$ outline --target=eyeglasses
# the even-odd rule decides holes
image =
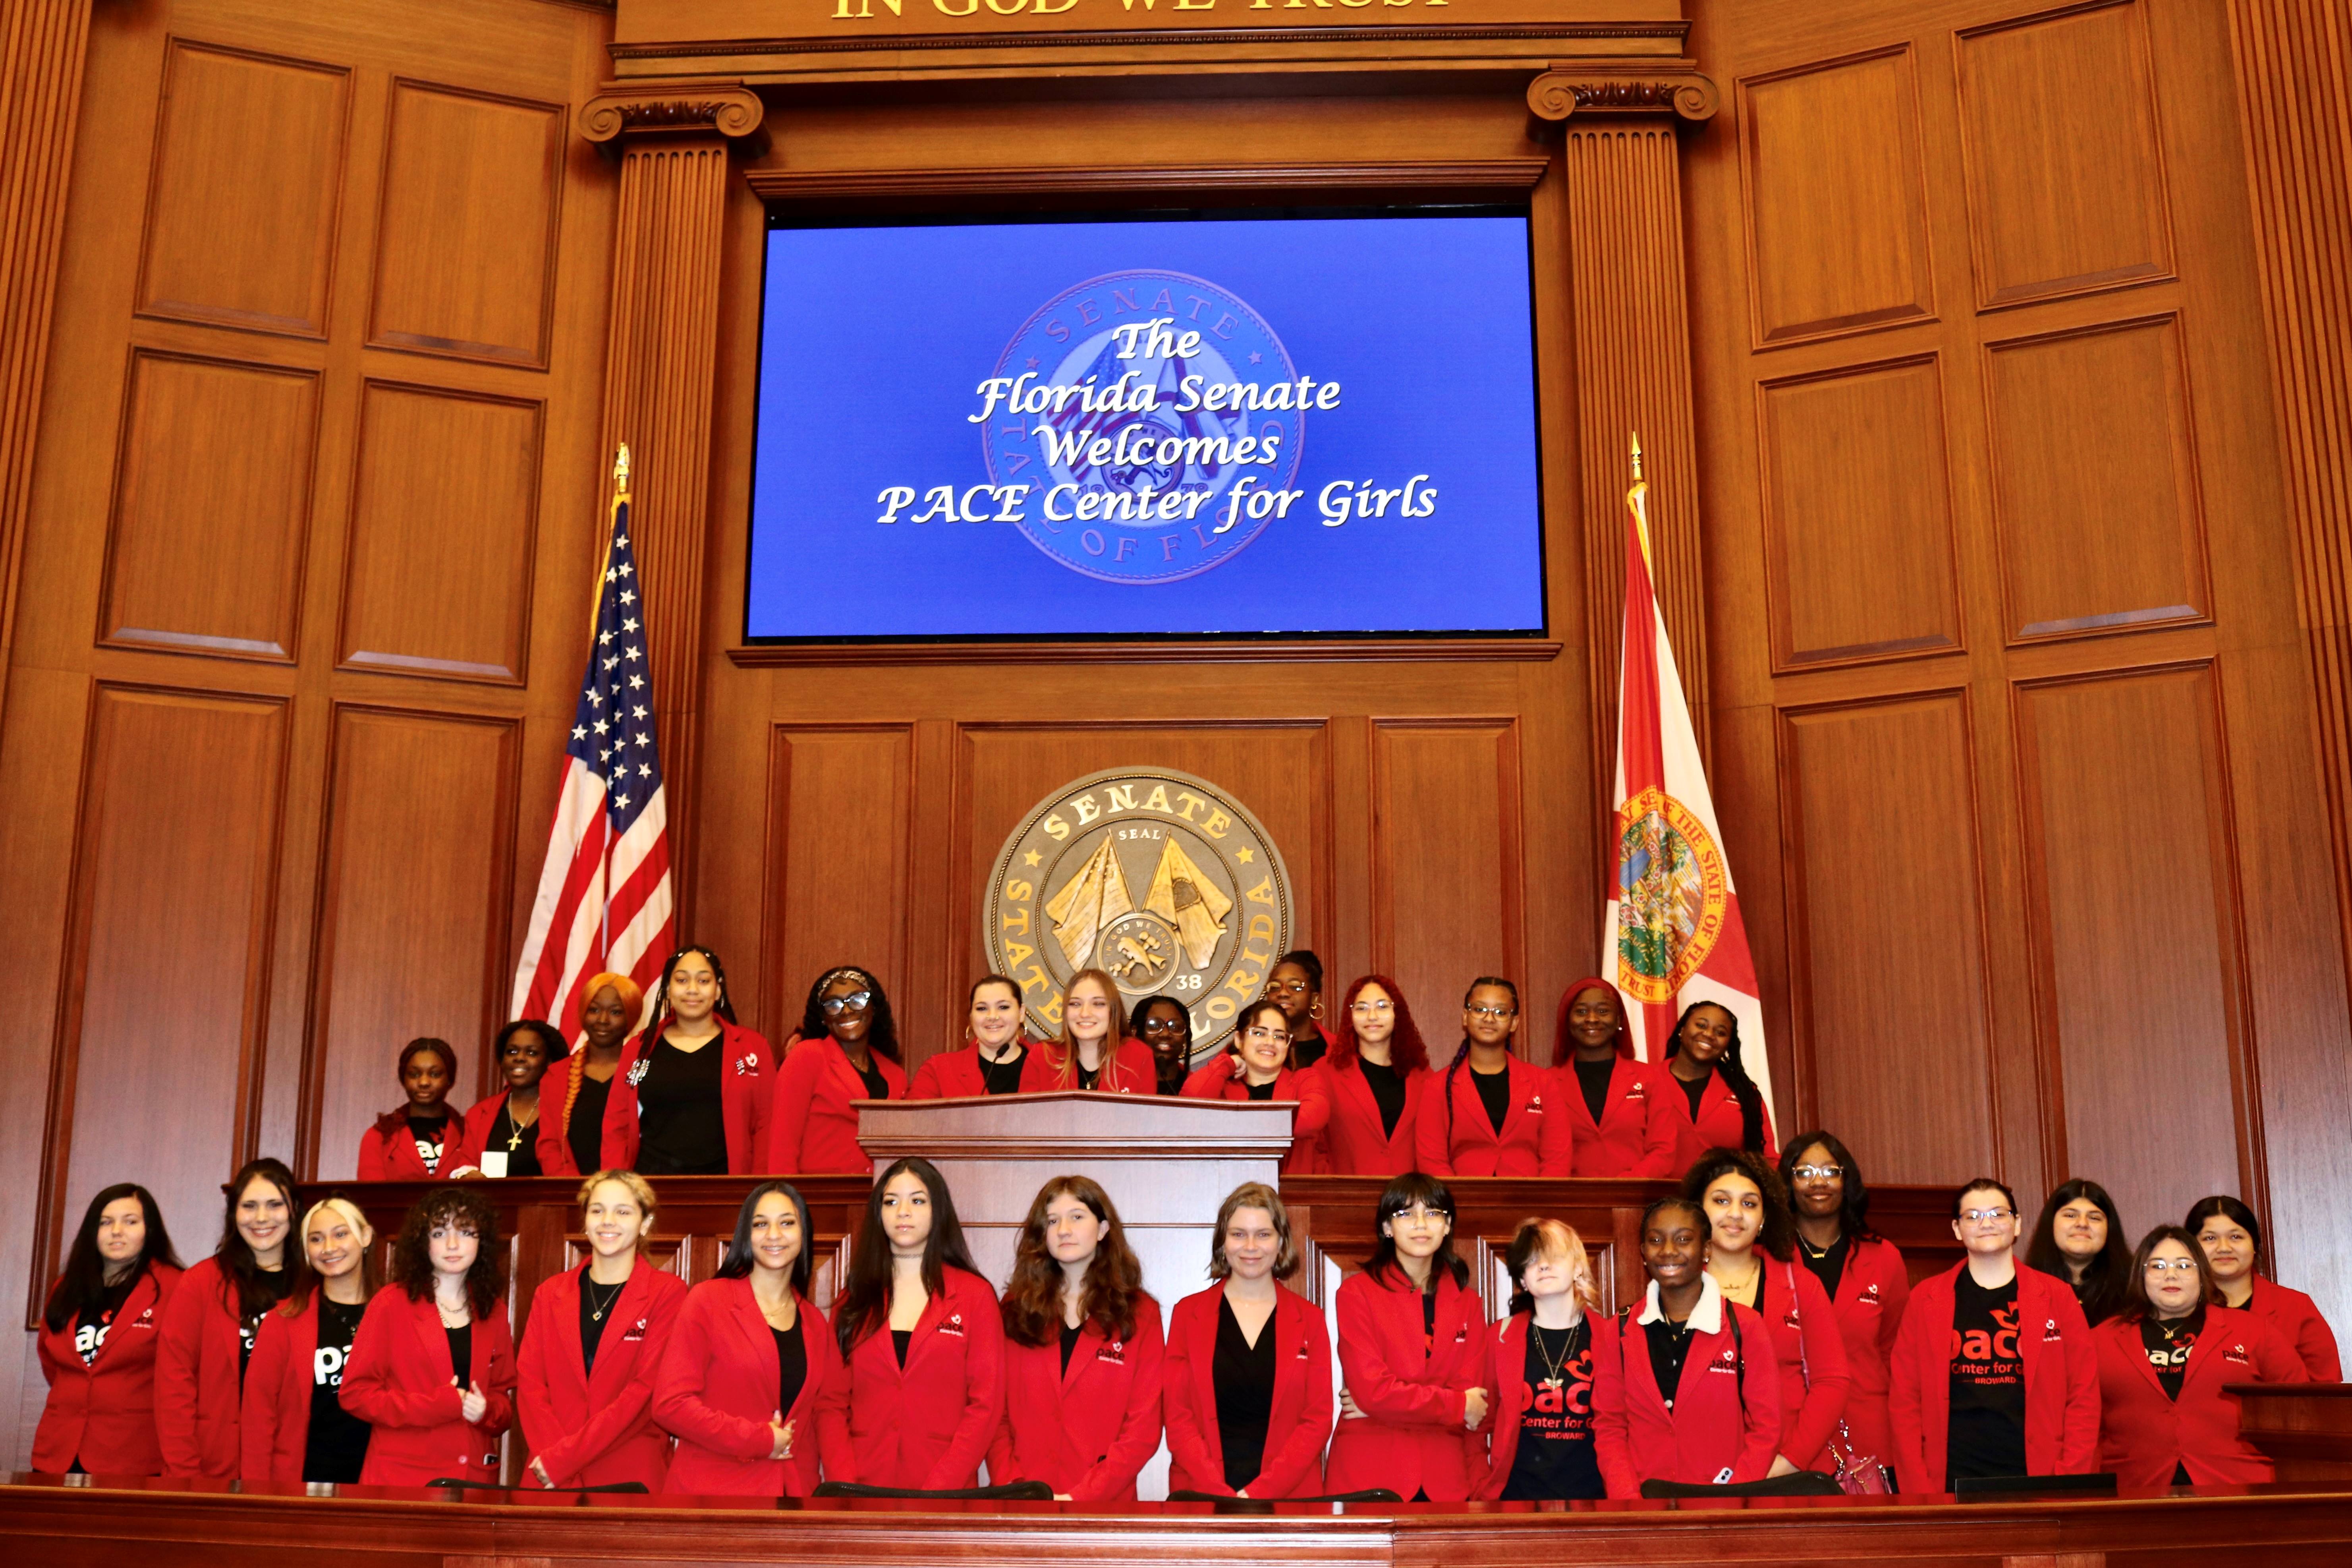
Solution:
[[[2162,1258],[2151,1258],[2145,1264],[2145,1271],[2152,1275],[2161,1275],[2168,1271],[2183,1271],[2193,1272],[2197,1266],[2193,1259],[2186,1258],[2166,1259]]]
[[[1962,1212],[1960,1218],[1972,1223],[1990,1223],[2015,1218],[2015,1211],[2005,1208],[1969,1209]]]
[[[1433,1220],[1444,1220],[1451,1224],[1453,1215],[1444,1212],[1433,1210],[1423,1205],[1417,1205],[1411,1208],[1394,1212],[1389,1217],[1391,1221],[1402,1220],[1424,1223]]]
[[[1358,1000],[1350,1005],[1351,1011],[1358,1013],[1376,1014],[1391,1012],[1394,1010],[1391,1001],[1384,999]]]
[[[1517,1008],[1511,1006],[1481,1005],[1469,1007],[1465,1010],[1470,1015],[1489,1019],[1499,1019],[1514,1016]]]
[[[869,990],[859,990],[844,995],[824,997],[822,1003],[823,1011],[829,1016],[837,1016],[845,1011],[866,1009],[870,1004],[874,995]]]
[[[1268,993],[1282,992],[1303,994],[1311,989],[1310,984],[1305,978],[1296,980],[1280,980],[1269,982],[1265,988]]]
[[[1792,1174],[1800,1178],[1831,1180],[1839,1178],[1843,1173],[1843,1167],[1835,1164],[1800,1164],[1792,1168]]]

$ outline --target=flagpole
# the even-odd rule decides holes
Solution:
[[[629,481],[631,464],[629,447],[624,442],[617,449],[613,470],[614,491],[610,506],[597,576],[598,588],[592,594],[591,658],[594,657],[597,621],[603,603],[602,581],[611,570],[612,552],[616,542],[622,510],[630,501]],[[600,859],[604,897],[600,900],[598,956],[599,965],[609,962],[611,952],[609,923],[612,900],[611,858],[614,843],[607,832]]]

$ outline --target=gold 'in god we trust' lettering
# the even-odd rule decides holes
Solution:
[[[930,0],[938,13],[957,18],[979,14],[984,3],[987,12],[1007,17],[1022,15],[1055,15],[1075,9],[1077,0]],[[1418,4],[1433,7],[1447,6],[1449,0],[1247,0],[1236,9],[1364,9],[1378,5],[1384,7],[1400,8]],[[873,0],[838,0],[831,19],[873,19]],[[1214,10],[1218,0],[1172,0],[1171,10],[1192,12]],[[903,16],[905,0],[880,0],[893,16]],[[1122,9],[1132,12],[1139,0],[1121,0]],[[1156,0],[1139,0],[1142,9],[1151,12]]]

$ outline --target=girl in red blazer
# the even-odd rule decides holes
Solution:
[[[1529,1218],[1519,1225],[1506,1257],[1506,1272],[1513,1287],[1509,1318],[1484,1338],[1484,1365],[1479,1384],[1488,1390],[1493,1410],[1491,1456],[1472,1493],[1476,1500],[1590,1500],[1608,1495],[1597,1458],[1594,1427],[1592,1331],[1600,1296],[1587,1250],[1575,1231],[1559,1220]]]
[[[672,1494],[807,1497],[820,1480],[819,1405],[842,1376],[837,1350],[824,1317],[811,1302],[814,1238],[805,1201],[793,1184],[772,1179],[757,1185],[741,1205],[731,1242],[715,1277],[688,1291],[661,1353],[652,1405],[654,1418],[678,1440],[661,1489]]]
[[[498,1480],[499,1438],[511,1423],[516,1374],[512,1342],[503,1305],[505,1248],[497,1233],[496,1212],[478,1188],[462,1184],[434,1192],[410,1210],[391,1252],[391,1284],[369,1302],[346,1363],[341,1398],[344,1408],[373,1427],[361,1479],[363,1483],[414,1487],[445,1477],[491,1486]]]
[[[2135,1252],[2133,1273],[2139,1285],[2120,1312],[2095,1329],[2101,1394],[2100,1462],[2125,1488],[2152,1489],[2173,1486],[2245,1486],[2274,1479],[2273,1463],[2240,1436],[2240,1400],[2224,1386],[2232,1383],[2305,1383],[2309,1377],[2299,1357],[2255,1315],[2221,1305],[2195,1237],[2181,1226],[2163,1226],[2150,1231]]]
[[[819,1409],[827,1479],[892,1488],[950,1489],[971,1488],[1003,1419],[1005,1365],[1001,1312],[995,1295],[971,1263],[945,1181],[929,1161],[908,1157],[891,1163],[876,1184],[852,1249],[847,1282],[836,1303],[834,1329],[845,1367]]]
[[[1320,1069],[1297,1070],[1286,1065],[1290,1041],[1280,1005],[1269,1000],[1259,1000],[1236,1017],[1232,1053],[1213,1059],[1192,1074],[1182,1089],[1182,1097],[1234,1101],[1256,1100],[1296,1103],[1291,1147],[1280,1163],[1284,1173],[1310,1173],[1316,1167],[1323,1132],[1330,1118],[1331,1105]]]
[[[92,1198],[46,1303],[36,1351],[49,1389],[34,1440],[30,1466],[36,1472],[152,1477],[163,1468],[154,1420],[154,1370],[162,1316],[182,1273],[158,1206],[143,1187],[123,1183],[102,1190]]]
[[[1388,977],[1375,974],[1360,978],[1349,986],[1328,1054],[1309,1072],[1318,1076],[1332,1108],[1323,1140],[1328,1171],[1341,1175],[1395,1175],[1415,1168],[1415,1128],[1435,1078],[1428,1067],[1427,1053],[1401,988]]]
[[[1067,1174],[1052,1180],[1038,1193],[1024,1224],[1003,1303],[1007,1389],[1004,1421],[988,1452],[991,1484],[1042,1479],[1065,1501],[1135,1501],[1138,1474],[1159,1447],[1161,1431],[1162,1331],[1159,1306],[1140,1287],[1141,1270],[1109,1198],[1093,1180]]]
[[[1652,1204],[1643,1215],[1641,1250],[1650,1282],[1643,1309],[1595,1325],[1593,1389],[1596,1458],[1611,1499],[1637,1498],[1645,1480],[1718,1485],[1764,1479],[1778,1447],[1780,1429],[1780,1381],[1770,1365],[1768,1328],[1752,1310],[1725,1300],[1706,1268],[1707,1220],[1695,1204],[1669,1197]]]
[[[1484,1310],[1466,1266],[1450,1248],[1455,1205],[1449,1190],[1436,1178],[1411,1173],[1391,1179],[1375,1211],[1379,1239],[1366,1266],[1341,1284],[1337,1298],[1341,1410],[1327,1461],[1327,1486],[1336,1493],[1385,1486],[1411,1501],[1465,1501],[1486,1471],[1484,1437],[1491,1389],[1482,1382],[1486,1352]]]
[[[643,1017],[644,994],[631,977],[607,972],[591,977],[585,984],[580,1015],[581,1048],[566,1057],[553,1077],[539,1119],[538,1154],[542,1174],[576,1176],[601,1169],[604,1119],[614,1082],[619,1076],[626,1040]]]
[[[1916,1286],[1899,1331],[1890,1368],[1889,1411],[1898,1489],[1905,1493],[1942,1493],[1958,1478],[2089,1473],[2096,1467],[2100,1409],[2097,1358],[2084,1316],[2068,1284],[2013,1261],[2021,1224],[2013,1194],[1998,1181],[1981,1177],[1962,1189],[1953,1226],[1969,1255],[1964,1262]]]
[[[683,1281],[644,1256],[657,1210],[654,1192],[641,1175],[624,1171],[598,1173],[583,1183],[580,1195],[590,1257],[581,1266],[546,1279],[536,1290],[518,1358],[517,1414],[529,1452],[528,1473],[544,1488],[639,1483],[651,1491],[662,1490],[669,1445],[649,1413],[663,1349],[688,1289]]]
[[[606,1101],[601,1166],[607,1169],[635,1169],[646,1174],[746,1174],[757,1169],[768,1119],[771,1054],[765,1039],[736,1023],[720,962],[707,948],[688,945],[669,959],[655,993],[651,1024],[627,1045]]]
[[[2218,1194],[2200,1201],[2191,1208],[2185,1227],[2197,1237],[2223,1304],[2261,1316],[2279,1339],[2295,1351],[2314,1382],[2343,1382],[2336,1338],[2308,1294],[2277,1284],[2255,1270],[2263,1246],[2263,1229],[2251,1210],[2236,1198]]]
[[[917,1071],[908,1099],[962,1098],[1018,1092],[1030,1049],[1021,1032],[1024,1011],[1018,983],[1005,976],[990,973],[972,985],[968,1000],[967,1042],[962,1047],[929,1057]]]
[[[1322,1026],[1324,970],[1318,956],[1310,950],[1297,949],[1283,953],[1266,973],[1265,997],[1282,1005],[1292,1038],[1288,1065],[1297,1071],[1312,1068],[1327,1058],[1332,1037]]]
[[[470,1108],[465,1115],[465,1136],[472,1164],[452,1172],[452,1175],[472,1173],[495,1178],[575,1173],[546,1169],[541,1154],[541,1084],[564,1054],[562,1038],[542,1021],[526,1019],[508,1024],[497,1034],[492,1058],[506,1087]]]
[[[1736,1018],[1725,1006],[1703,1001],[1685,1008],[1665,1047],[1665,1070],[1654,1076],[1652,1090],[1664,1101],[1676,1142],[1668,1174],[1680,1175],[1711,1147],[1737,1148],[1759,1154],[1769,1163],[1778,1158],[1769,1113],[1743,1063]]]
[[[299,1287],[308,1270],[299,1247],[289,1247],[299,1206],[294,1178],[282,1163],[266,1157],[246,1164],[229,1183],[222,1238],[214,1256],[195,1265],[179,1280],[163,1315],[155,1354],[155,1424],[165,1475],[225,1479],[236,1478],[241,1460],[239,1426],[244,1373],[262,1317]]]
[[[869,1173],[874,1163],[857,1142],[858,1115],[854,1102],[863,1100],[905,1100],[908,1092],[887,995],[868,971],[844,967],[831,972],[816,988],[812,1017],[803,1018],[802,1042],[793,1048],[778,1076],[761,1170],[802,1173]]]
[[[1079,1089],[1150,1095],[1157,1073],[1149,1047],[1128,1036],[1125,1011],[1115,982],[1105,971],[1091,968],[1078,971],[1065,988],[1061,1038],[1042,1043],[1028,1053],[1021,1076],[1021,1092]]]
[[[1580,1178],[1664,1177],[1673,1173],[1677,1132],[1664,1092],[1650,1065],[1637,1060],[1621,994],[1605,979],[1590,977],[1573,983],[1562,994],[1556,1022],[1554,1059],[1562,1107],[1568,1117],[1574,1146],[1572,1173]]]
[[[1554,1075],[1511,1055],[1508,1046],[1519,1021],[1517,992],[1511,981],[1491,976],[1475,980],[1464,1002],[1464,1042],[1438,1084],[1433,1085],[1416,1124],[1417,1168],[1439,1176],[1568,1176],[1574,1166],[1570,1119],[1559,1112]]]
[[[1727,1299],[1754,1310],[1765,1322],[1780,1384],[1782,1428],[1769,1476],[1832,1468],[1825,1450],[1843,1415],[1850,1381],[1843,1342],[1828,1293],[1810,1269],[1797,1267],[1795,1223],[1777,1172],[1747,1152],[1717,1149],[1707,1152],[1685,1175],[1682,1195],[1698,1205],[1710,1223],[1709,1272]]]
[[[419,1181],[447,1177],[478,1165],[475,1152],[467,1143],[464,1120],[452,1111],[446,1100],[457,1075],[456,1053],[445,1040],[421,1037],[407,1043],[399,1056],[397,1072],[404,1095],[404,1104],[382,1115],[363,1132],[357,1160],[357,1177],[363,1181]]]
[[[1790,1190],[1801,1260],[1829,1292],[1844,1344],[1850,1381],[1844,1415],[1831,1456],[1843,1468],[1890,1466],[1894,1450],[1886,1413],[1889,1360],[1910,1294],[1907,1268],[1899,1248],[1868,1228],[1868,1194],[1860,1167],[1842,1142],[1826,1131],[1812,1131],[1792,1141],[1782,1152],[1779,1173]]]
[[[311,1206],[300,1226],[310,1276],[278,1309],[264,1316],[246,1376],[240,1430],[240,1478],[246,1481],[349,1483],[360,1480],[371,1436],[369,1426],[341,1406],[340,1387],[366,1302],[374,1291],[373,1232],[355,1205],[343,1197],[330,1197]]]
[[[1330,1345],[1323,1314],[1303,1298],[1276,1281],[1299,1263],[1286,1213],[1276,1192],[1264,1184],[1247,1183],[1229,1193],[1219,1210],[1209,1273],[1218,1283],[1177,1303],[1171,1315],[1165,1366],[1165,1415],[1171,1490],[1269,1500],[1318,1495],[1324,1489],[1322,1454],[1332,1429],[1334,1406]]]

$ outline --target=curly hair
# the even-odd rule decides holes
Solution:
[[[1777,1170],[1759,1154],[1747,1150],[1716,1149],[1708,1151],[1695,1163],[1683,1180],[1682,1195],[1705,1212],[1704,1200],[1707,1190],[1725,1175],[1736,1173],[1747,1178],[1758,1188],[1764,1211],[1757,1245],[1776,1260],[1790,1261],[1794,1258],[1797,1237],[1793,1209]]]
[[[435,1272],[429,1253],[432,1230],[447,1222],[472,1232],[478,1243],[477,1257],[464,1279],[470,1310],[477,1319],[494,1313],[504,1296],[505,1261],[494,1208],[488,1198],[471,1186],[449,1185],[436,1189],[410,1209],[393,1246],[390,1260],[390,1279],[414,1300],[422,1301],[434,1293]]]
[[[1123,1341],[1134,1337],[1141,1292],[1141,1266],[1128,1243],[1115,1205],[1097,1183],[1083,1175],[1066,1174],[1051,1179],[1040,1189],[1023,1225],[1013,1268],[1002,1300],[1002,1317],[1007,1337],[1017,1343],[1038,1348],[1054,1342],[1064,1321],[1060,1302],[1065,1271],[1046,1247],[1047,1210],[1057,1198],[1071,1197],[1084,1205],[1107,1229],[1087,1270],[1082,1305],[1083,1317],[1095,1322],[1107,1337]]]

